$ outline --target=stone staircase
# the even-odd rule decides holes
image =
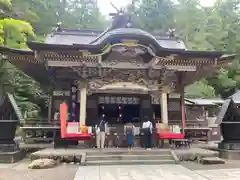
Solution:
[[[175,164],[177,160],[176,159],[171,150],[148,150],[150,151],[144,150],[134,150],[131,152],[124,151],[122,150],[123,151],[109,152],[87,152],[86,154],[85,165],[126,165],[141,164],[148,165],[169,164]]]

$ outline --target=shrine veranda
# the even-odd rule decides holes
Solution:
[[[153,122],[160,122],[170,125],[180,125],[181,130],[184,134],[185,122],[184,87],[202,78],[210,75],[216,70],[233,60],[234,56],[220,52],[194,51],[187,50],[183,42],[175,37],[161,36],[138,29],[132,28],[119,27],[105,32],[87,29],[67,29],[61,28],[49,35],[45,43],[33,42],[28,43],[30,50],[20,50],[1,47],[0,51],[9,62],[43,85],[50,87],[49,108],[48,118],[49,126],[54,122],[59,121],[59,108],[61,103],[66,103],[67,107],[67,131],[74,134],[81,134],[80,130],[80,126],[85,125],[89,127],[93,127],[100,117],[104,117],[108,122],[110,127],[114,127],[110,133],[122,133],[119,131],[115,132],[118,126],[122,129],[124,123],[128,122],[132,122],[139,128],[144,116],[148,116]],[[54,127],[58,132],[61,128],[59,123],[55,123]],[[78,123],[77,127],[71,127],[71,123]],[[93,128],[89,128],[89,131],[94,132]]]

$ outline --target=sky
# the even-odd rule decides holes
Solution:
[[[132,2],[132,0],[97,0],[99,6],[102,13],[106,15],[110,14],[108,13],[112,13],[116,12],[114,8],[112,7],[110,3],[112,2],[116,7],[121,8],[119,7],[124,7]],[[213,4],[215,0],[200,0],[201,4],[204,6],[209,6],[213,5]]]

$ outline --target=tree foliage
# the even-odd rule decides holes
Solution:
[[[196,82],[191,86],[186,87],[186,93],[185,95],[190,98],[214,98],[215,96],[215,89],[211,86],[207,84],[206,80],[204,80]]]
[[[36,89],[41,92],[40,86],[29,77],[22,72],[18,70],[6,61],[6,59],[1,55],[0,64],[0,86],[1,90],[13,93],[16,99],[18,104],[23,112],[31,112],[36,110],[40,111],[40,107],[31,99],[31,95],[36,92]],[[15,19],[9,15],[16,14],[12,11],[13,9],[12,1],[4,1],[0,1],[2,11],[2,15],[0,21],[0,42],[2,46],[6,46],[11,48],[24,49],[28,49],[26,43],[29,37],[36,37],[32,27],[30,23],[19,19]],[[6,12],[6,7],[9,9]]]

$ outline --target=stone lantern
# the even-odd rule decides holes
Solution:
[[[20,121],[23,120],[21,113],[12,95],[8,93],[6,95],[2,96],[1,100],[0,109],[0,163],[13,163],[23,158],[24,154],[19,148],[18,144],[14,142],[17,127]]]

